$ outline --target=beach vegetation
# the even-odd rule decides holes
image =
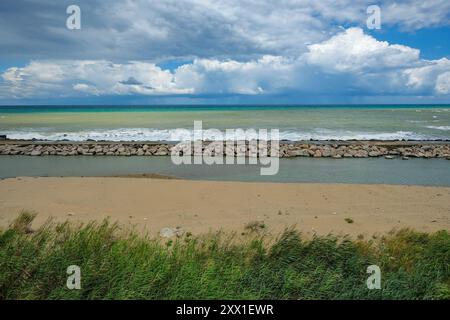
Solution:
[[[254,220],[256,221],[251,221],[247,223],[244,227],[244,229],[250,232],[256,232],[254,233],[260,232],[260,231],[265,229],[266,227],[265,223],[262,221],[258,221]]]
[[[345,218],[345,221],[349,224],[355,223],[353,222],[355,221],[351,218]]]
[[[0,230],[0,300],[5,299],[450,299],[450,232],[424,233],[403,229],[369,240],[330,235],[306,238],[293,227],[276,236],[256,233],[243,236],[221,232],[198,235],[187,234],[179,238],[170,239],[170,246],[167,240],[124,229],[117,224],[107,220],[85,224],[48,222],[33,230],[29,227],[35,215],[24,212],[7,228]],[[367,268],[372,265],[380,266],[381,274],[381,289],[369,290],[366,284]],[[66,271],[69,266],[78,266],[81,274],[81,289],[70,290],[66,285],[68,275]]]

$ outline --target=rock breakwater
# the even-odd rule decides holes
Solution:
[[[279,144],[279,154],[281,158],[300,157],[329,158],[358,158],[383,157],[387,159],[402,158],[450,158],[450,144],[445,143],[435,144],[420,143],[408,144],[392,143],[394,144],[364,142],[332,143],[294,143],[284,142]],[[9,142],[0,144],[0,155],[56,156],[168,156],[175,150],[181,154],[182,150],[174,149],[175,144],[159,143],[99,143],[95,142],[83,143],[67,143]],[[247,142],[246,146],[223,146],[223,155],[249,156],[252,146]],[[192,149],[193,154],[217,154],[211,147],[208,142],[204,142],[202,148]]]

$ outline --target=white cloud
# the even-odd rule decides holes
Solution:
[[[438,93],[443,94],[450,94],[450,71],[443,73],[438,76],[437,79],[435,88]]]
[[[450,1],[446,0],[429,0],[425,1],[419,0],[411,0],[409,1],[396,2],[386,1],[382,4],[382,20],[388,24],[395,24],[406,30],[418,30],[423,28],[440,26],[445,25],[449,25],[450,17]]]
[[[6,83],[9,93],[16,97],[51,96],[57,95],[62,96],[75,96],[80,92],[85,94],[104,95],[149,94],[155,95],[166,94],[191,93],[189,90],[178,89],[173,81],[173,75],[170,71],[164,70],[152,63],[134,61],[123,64],[118,64],[102,60],[87,60],[79,61],[58,60],[54,61],[34,61],[22,68],[10,68],[1,75]],[[139,80],[139,84],[127,84],[127,80],[131,78]],[[6,96],[8,92],[2,92]]]
[[[78,83],[73,85],[73,89],[76,91],[98,96],[100,93],[98,89],[92,86],[88,85],[84,83]]]
[[[247,62],[229,61],[224,61],[208,59],[202,59],[196,60],[191,64],[184,65],[178,68],[175,72],[175,80],[178,86],[183,87],[191,87],[195,93],[208,93],[223,94],[227,93],[248,94],[275,93],[279,90],[285,90],[296,86],[292,81],[294,74],[296,61],[290,59],[277,56],[264,56],[257,60]]]
[[[305,59],[309,64],[323,67],[326,72],[353,72],[371,69],[399,68],[413,65],[419,61],[420,51],[403,45],[391,45],[385,41],[379,41],[369,35],[365,34],[361,28],[350,28],[336,35],[326,41],[308,46],[309,51],[305,55]]]
[[[442,59],[430,61],[423,61],[423,66],[407,69],[403,72],[407,79],[407,86],[417,90],[425,90],[425,92],[434,90],[438,94],[448,94],[448,75],[447,75],[450,70],[450,61],[446,58],[442,58]]]
[[[357,28],[349,28],[323,41],[308,46],[306,52],[295,57],[268,55],[264,55],[259,58],[246,61],[215,59],[196,59],[191,63],[187,63],[174,70],[164,70],[153,63],[138,61],[122,63],[114,63],[104,60],[58,60],[34,61],[22,68],[10,68],[2,74],[3,84],[0,88],[0,96],[4,98],[80,96],[93,95],[99,96],[106,95],[200,95],[235,94],[252,95],[294,93],[380,95],[446,95],[450,93],[450,60],[446,59],[428,61],[420,58],[420,51],[406,46],[379,41]]]

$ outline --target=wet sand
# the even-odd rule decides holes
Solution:
[[[0,227],[5,227],[23,210],[36,211],[38,215],[34,223],[35,228],[52,216],[57,222],[66,220],[85,222],[109,217],[125,226],[134,226],[140,230],[146,230],[155,235],[164,227],[180,227],[195,234],[222,229],[228,231],[244,232],[244,226],[251,221],[262,221],[269,232],[275,233],[293,225],[307,235],[320,234],[348,234],[352,236],[380,234],[396,229],[407,227],[421,231],[430,232],[445,229],[450,231],[450,188],[444,187],[344,184],[266,183],[198,181],[155,179],[144,179],[135,177],[65,178],[13,178],[0,181]]]

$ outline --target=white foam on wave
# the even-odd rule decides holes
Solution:
[[[434,129],[445,131],[450,131],[450,126],[428,126],[425,128]]]
[[[384,132],[365,132],[337,130],[317,129],[313,132],[309,132],[305,133],[301,132],[285,132],[280,135],[282,140],[283,139],[295,141],[306,140],[350,140],[400,140],[404,139],[409,140],[434,140],[438,137],[424,135],[408,131]]]
[[[26,140],[40,140],[59,141],[63,140],[70,141],[85,141],[89,140],[100,141],[178,141],[187,136],[192,136],[193,129],[163,129],[141,128],[129,128],[107,129],[85,130],[73,132],[63,132],[48,128],[40,128],[42,129],[32,131],[18,130],[2,132],[0,134],[6,134],[9,139]],[[380,132],[363,132],[347,130],[335,130],[329,129],[317,128],[310,131],[288,130],[280,130],[280,140],[300,141],[305,140],[370,140],[426,140],[449,139],[449,136],[429,135],[420,134],[410,131]],[[203,140],[217,140],[219,139],[207,130],[203,132]],[[440,130],[450,130],[450,126],[433,127]],[[242,135],[236,134],[235,139],[245,139],[246,137]]]

